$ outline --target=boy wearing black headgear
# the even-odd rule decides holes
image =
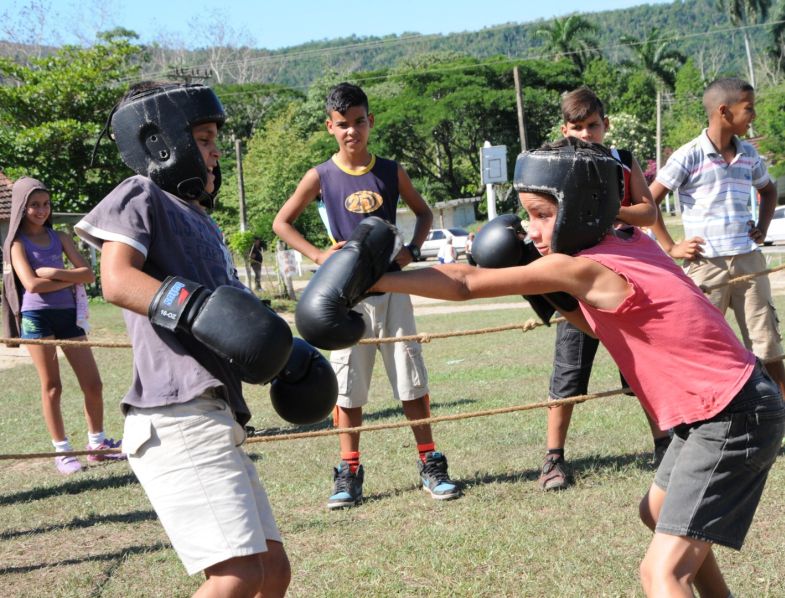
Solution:
[[[529,216],[528,234],[543,257],[524,266],[490,269],[459,265],[442,265],[410,272],[386,273],[369,291],[406,293],[447,300],[464,300],[497,296],[567,292],[578,300],[579,309],[562,314],[581,329],[600,338],[645,409],[662,429],[674,429],[674,437],[639,508],[641,520],[655,532],[640,568],[645,595],[692,596],[692,585],[703,596],[729,596],[729,592],[712,551],[715,543],[739,550],[748,532],[771,467],[779,451],[785,428],[785,408],[777,386],[751,352],[745,349],[723,317],[698,288],[657,244],[638,229],[618,231],[611,228],[619,204],[618,165],[602,146],[567,140],[518,157],[514,185]],[[684,342],[684,330],[690,330],[689,344]]]
[[[147,84],[134,89],[119,104],[110,121],[123,160],[138,173],[122,182],[75,227],[80,236],[102,250],[101,275],[104,298],[122,308],[134,352],[133,384],[122,402],[126,416],[124,449],[172,543],[190,575],[203,570],[207,578],[200,590],[211,595],[283,596],[291,578],[289,562],[265,492],[253,463],[241,448],[250,412],[242,394],[241,382],[265,383],[283,368],[292,348],[290,328],[239,282],[219,230],[205,210],[216,191],[219,153],[215,142],[225,114],[218,99],[209,87],[198,85]]]

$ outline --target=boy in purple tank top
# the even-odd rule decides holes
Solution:
[[[604,147],[570,138],[518,156],[513,184],[529,217],[528,235],[542,257],[533,256],[518,267],[483,270],[463,265],[445,265],[423,270],[385,274],[370,291],[411,293],[440,299],[463,300],[495,296],[568,292],[578,300],[578,309],[562,314],[579,329],[600,338],[652,419],[663,429],[674,428],[672,441],[639,508],[640,518],[655,532],[639,570],[645,595],[693,597],[693,586],[701,596],[731,596],[713,553],[714,543],[739,550],[750,527],[770,469],[778,454],[785,429],[785,406],[777,386],[701,291],[658,246],[638,229],[612,229],[620,205],[619,165]],[[524,241],[513,228],[508,228],[511,244]],[[684,342],[684,330],[690,330],[690,342]]]
[[[278,212],[273,224],[274,231],[281,239],[317,263],[322,264],[349,239],[356,226],[366,217],[377,216],[394,225],[399,196],[416,215],[416,225],[411,242],[394,258],[398,269],[419,258],[419,249],[428,234],[432,221],[432,212],[415,188],[403,168],[394,161],[377,157],[368,151],[367,144],[374,117],[369,111],[367,96],[358,86],[342,82],[330,91],[326,102],[327,128],[338,144],[338,153],[306,173],[293,194]],[[381,353],[395,398],[401,401],[405,416],[412,422],[430,416],[428,380],[420,344],[408,341],[391,344],[360,345],[332,352],[330,360],[339,382],[339,395],[334,417],[335,425],[341,429],[362,425],[362,408],[367,402],[376,351]],[[368,298],[355,307],[363,316],[366,326],[365,338],[415,335],[416,329],[410,297],[402,294],[386,293]],[[361,503],[364,471],[360,462],[360,433],[339,435],[341,462],[334,472],[334,489],[326,504],[329,509],[349,507]],[[417,462],[422,488],[438,501],[459,497],[459,487],[449,479],[446,456],[436,450],[430,425],[412,427],[420,457]],[[322,251],[302,236],[293,225],[299,216],[316,197],[321,197],[326,211],[325,223],[334,245]]]
[[[94,282],[93,271],[68,235],[53,231],[51,220],[51,204],[48,190],[42,182],[24,176],[13,185],[11,225],[4,249],[4,258],[10,267],[4,277],[4,336],[28,339],[53,339],[86,340],[85,330],[77,324],[75,285]],[[84,396],[84,408],[88,429],[87,451],[119,448],[121,443],[105,436],[103,425],[103,407],[102,384],[96,363],[90,347],[62,346],[63,351],[77,378]],[[66,434],[61,408],[62,385],[56,346],[28,344],[27,349],[39,376],[44,420],[57,453],[69,453],[74,450]],[[76,473],[83,467],[75,456],[65,455],[55,458],[56,470],[65,475]],[[124,459],[122,454],[88,455],[87,462]],[[63,253],[74,267],[65,268]]]

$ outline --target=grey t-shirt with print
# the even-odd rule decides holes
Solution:
[[[162,190],[146,177],[134,176],[122,182],[75,226],[77,234],[99,250],[104,241],[122,242],[141,252],[145,258],[142,271],[162,281],[169,275],[176,275],[199,283],[212,290],[222,285],[230,285],[245,289],[236,277],[233,264],[216,225],[208,215],[195,206]],[[132,386],[123,399],[123,406],[154,407],[187,402],[214,388],[227,400],[239,423],[244,424],[250,419],[250,412],[241,392],[241,380],[227,362],[187,335],[171,332],[151,325],[147,317],[124,309],[123,314],[132,345],[134,358]]]

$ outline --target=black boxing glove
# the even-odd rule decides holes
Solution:
[[[520,219],[514,214],[504,214],[492,220],[482,227],[476,236],[472,248],[473,258],[480,267],[499,268],[527,265],[542,256],[531,241],[527,238]],[[577,300],[569,294],[562,292],[555,292],[542,295],[523,295],[543,323],[549,326],[551,318],[557,309],[561,311],[574,311],[578,306]]]
[[[298,331],[305,340],[317,347],[328,350],[343,349],[355,344],[364,336],[365,324],[361,314],[350,309],[368,295],[368,290],[390,267],[392,261],[403,246],[400,237],[394,226],[378,217],[368,217],[360,223],[344,246],[333,254],[319,268],[302,293],[295,312],[295,320]]]
[[[524,241],[526,234],[522,227],[521,220],[514,214],[503,214],[490,221],[481,228],[477,234],[472,245],[472,255],[479,266],[486,268],[502,268],[522,265],[531,261],[526,259],[527,253]]]
[[[148,316],[152,324],[170,331],[189,335],[234,366],[244,381],[256,384],[264,384],[273,378],[286,364],[292,347],[292,335],[289,325],[251,293],[232,286],[220,286],[213,293],[200,284],[181,277],[169,276],[164,281],[148,307]]]
[[[338,392],[338,384],[333,368],[319,351],[300,338],[294,338],[291,354],[286,365],[271,382],[270,391],[271,402],[275,410],[281,418],[288,422],[300,425],[316,423],[326,418],[332,411],[336,404]]]

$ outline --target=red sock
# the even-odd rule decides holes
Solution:
[[[349,466],[351,472],[355,474],[360,464],[360,451],[354,451],[352,452],[341,452],[341,460],[346,462]]]
[[[426,457],[427,453],[435,451],[435,445],[434,441],[429,443],[421,444],[417,444],[418,453],[421,460],[424,464]]]

